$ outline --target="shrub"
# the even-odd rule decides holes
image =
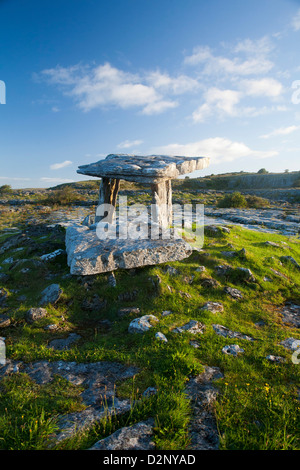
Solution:
[[[52,189],[51,194],[49,194],[47,198],[46,203],[50,205],[67,205],[72,203],[76,201],[77,200],[81,200],[83,197],[79,195],[73,190],[69,187],[64,187],[64,188],[57,190],[53,190]]]
[[[219,201],[218,206],[218,207],[229,208],[229,207],[238,208],[247,207],[247,201],[245,197],[240,193],[238,192],[234,192],[234,193],[226,195]]]
[[[6,194],[11,192],[12,190],[11,186],[6,184],[7,185],[4,185],[0,186],[0,194]]]

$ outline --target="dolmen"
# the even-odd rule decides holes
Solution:
[[[99,200],[94,217],[89,217],[81,224],[75,224],[66,228],[66,250],[71,274],[82,275],[89,275],[121,269],[129,269],[184,259],[190,256],[192,249],[191,245],[179,235],[178,230],[171,230],[174,225],[174,214],[172,202],[172,190],[171,181],[182,175],[206,168],[209,164],[209,157],[166,156],[158,155],[143,156],[119,154],[110,154],[106,158],[94,163],[79,166],[77,173],[100,178]],[[149,187],[152,197],[150,208],[135,204],[128,206],[126,197],[118,196],[121,180],[141,183]]]

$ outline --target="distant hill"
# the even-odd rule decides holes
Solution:
[[[230,190],[265,189],[277,189],[300,188],[300,171],[292,171],[294,172],[274,173],[248,173],[244,172],[213,175],[196,178],[188,178],[173,180],[172,183],[173,188],[178,190],[199,189]],[[51,190],[62,189],[66,187],[70,187],[76,190],[98,190],[99,186],[99,179],[83,181],[78,182],[61,184],[50,188]],[[122,181],[121,190],[140,190],[147,188],[141,184]]]

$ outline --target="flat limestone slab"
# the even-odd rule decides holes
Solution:
[[[77,173],[97,177],[120,179],[131,181],[149,183],[153,183],[168,179],[175,179],[179,176],[182,175],[206,168],[209,164],[210,159],[207,157],[195,157],[177,156],[155,155],[143,156],[123,154],[110,154],[104,159],[94,163],[79,166]]]
[[[162,263],[181,260],[190,256],[193,250],[189,244],[182,239],[158,240],[145,239],[139,240],[122,240],[118,239],[110,240],[100,240],[97,236],[96,231],[92,230],[85,226],[75,224],[66,228],[66,241],[67,261],[70,268],[70,273],[78,275],[91,275],[99,273],[108,272],[118,269],[129,269],[149,265],[154,265]]]

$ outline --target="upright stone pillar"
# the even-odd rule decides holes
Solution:
[[[152,211],[154,218],[153,222],[157,223],[160,227],[164,228],[169,227],[172,223],[172,193],[171,180],[167,179],[157,183],[151,184],[152,199],[152,203],[154,207]]]
[[[100,185],[99,196],[99,200],[98,205],[106,204],[110,204],[110,210],[105,212],[104,215],[97,215],[97,211],[96,209],[95,221],[96,223],[100,221],[105,217],[106,217],[107,222],[112,223],[114,217],[117,197],[120,185],[120,179],[109,178],[103,177]]]

